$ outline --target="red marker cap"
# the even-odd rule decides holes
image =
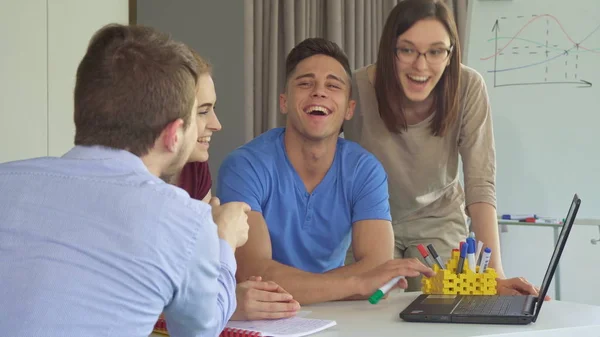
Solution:
[[[417,247],[423,257],[424,258],[428,256],[429,254],[428,255],[428,250],[421,244],[420,243]]]

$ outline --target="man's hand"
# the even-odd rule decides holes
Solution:
[[[272,281],[266,282],[262,281],[260,277],[252,277],[247,281],[239,283],[236,288],[237,308],[231,319],[232,320],[252,320],[285,318],[294,316],[300,308],[299,303],[293,299],[291,295],[278,285]]]
[[[248,238],[248,233],[249,227],[247,214],[251,209],[248,204],[241,202],[231,202],[221,205],[219,198],[214,197],[209,201],[212,208],[213,221],[217,224],[219,237],[223,239],[229,243],[233,250],[245,244]]]
[[[370,296],[379,288],[397,276],[414,277],[418,276],[422,274],[428,277],[434,276],[435,274],[432,269],[424,265],[418,260],[414,258],[410,258],[406,259],[392,259],[367,272],[366,272],[359,276],[359,295],[364,296]],[[406,281],[403,277],[394,288],[400,287],[404,289],[408,286]]]
[[[497,291],[499,295],[530,295],[539,296],[539,288],[534,286],[523,278],[519,277],[517,278],[504,279],[498,278],[496,279],[497,283]],[[550,297],[546,295],[544,300],[549,302]]]

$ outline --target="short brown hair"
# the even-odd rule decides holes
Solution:
[[[286,85],[290,75],[294,72],[297,65],[303,60],[315,55],[325,55],[333,58],[341,64],[347,73],[348,77],[351,78],[352,74],[349,62],[347,57],[343,50],[334,42],[321,38],[307,38],[294,47],[287,56],[286,61]],[[351,88],[350,84],[347,85]]]
[[[443,24],[449,35],[452,49],[450,64],[445,71],[433,91],[434,95],[434,106],[435,114],[430,127],[433,136],[444,136],[449,126],[456,121],[459,113],[460,99],[460,74],[461,62],[460,47],[456,25],[451,12],[444,2],[439,0],[401,0],[389,14],[382,32],[378,53],[374,87],[376,92],[380,115],[390,132],[399,133],[407,129],[407,124],[403,109],[403,104],[407,99],[401,86],[396,67],[396,61],[395,50],[397,38],[406,31],[418,21],[431,18],[436,19]]]
[[[197,79],[197,65],[191,50],[185,45],[150,27],[110,24],[96,32],[89,43],[87,51],[78,67],[74,95],[74,119],[76,128],[75,145],[97,145],[126,150],[140,157],[148,153],[161,133],[168,124],[180,118],[184,120],[184,127],[188,127],[191,121],[190,114],[194,103]]]

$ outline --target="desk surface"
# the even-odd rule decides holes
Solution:
[[[417,323],[405,322],[398,317],[400,312],[421,293],[404,293],[397,291],[390,294],[389,298],[381,301],[374,306],[367,301],[346,301],[322,303],[314,305],[303,306],[302,311],[308,313],[303,317],[335,320],[337,325],[326,330],[310,336],[319,337],[358,337],[375,336],[379,337],[394,336],[428,337],[433,336],[447,337],[492,336],[528,337],[547,336],[600,336],[600,306],[593,306],[582,304],[558,301],[545,302],[538,317],[537,322],[523,326],[438,323]],[[165,336],[152,333],[152,337]]]
[[[558,301],[551,301],[545,302],[541,309],[537,322],[522,326],[436,323],[417,323],[405,322],[399,318],[399,313],[421,293],[407,293],[397,292],[391,294],[390,298],[373,305],[366,301],[331,302],[305,306],[301,310],[311,312],[305,317],[310,317],[335,320],[337,325],[313,336],[318,337],[353,337],[376,336],[380,337],[391,336],[397,337],[401,335],[414,337],[425,336],[459,337],[478,336],[501,336],[505,334],[512,336],[528,336],[567,335],[588,336],[600,336],[600,306],[596,306]]]

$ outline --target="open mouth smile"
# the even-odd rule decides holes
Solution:
[[[319,105],[311,105],[305,108],[304,107],[304,112],[312,116],[326,116],[331,115],[332,111],[326,107]]]

